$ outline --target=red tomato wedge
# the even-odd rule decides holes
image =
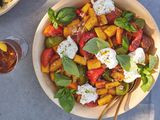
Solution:
[[[100,76],[104,73],[105,69],[105,68],[102,67],[100,68],[87,71],[87,75],[89,80],[90,80],[90,83],[94,85],[97,81]]]
[[[97,102],[93,102],[93,101],[89,103],[84,104],[88,107],[94,107],[98,106]]]
[[[54,54],[54,52],[52,48],[48,48],[50,49],[46,49],[42,52],[41,59],[41,64],[45,67],[49,64],[51,59]]]
[[[140,28],[140,30],[134,33],[133,34],[134,39],[132,41],[131,45],[129,47],[129,51],[131,52],[136,50],[140,45],[142,39],[143,33],[143,32]]]

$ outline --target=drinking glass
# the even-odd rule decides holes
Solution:
[[[4,38],[6,39],[1,39],[0,42],[0,73],[7,73],[12,71],[20,60],[24,59],[24,58],[27,54],[28,49],[28,45],[26,41],[22,38],[18,38],[13,36],[9,36],[9,37]]]

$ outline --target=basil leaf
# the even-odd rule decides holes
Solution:
[[[55,37],[50,37],[46,38],[45,42],[45,46],[48,48],[50,48],[58,45],[65,39],[63,37],[57,36]]]
[[[142,86],[141,84],[141,89],[145,92],[149,91],[151,88],[154,82],[154,79],[152,75],[150,75],[152,74],[148,75],[141,77],[141,78],[143,82]]]
[[[116,50],[117,54],[126,54],[128,51],[129,45],[129,41],[127,37],[125,36],[123,36],[122,41],[122,47],[117,49]]]
[[[56,28],[57,30],[58,26],[58,21],[56,19],[56,13],[53,9],[49,8],[48,11],[48,15],[50,19],[50,20],[53,24],[54,28]]]
[[[67,88],[60,88],[57,92],[54,97],[57,98],[58,98],[59,102],[61,106],[66,112],[70,112],[73,108],[75,103],[75,98],[74,100],[73,94],[77,93],[76,92],[75,90],[71,90]]]
[[[104,75],[102,75],[105,80],[110,81],[112,82],[113,80],[110,76],[110,70],[106,70],[103,74]]]
[[[144,92],[146,92],[150,90],[154,82],[154,79],[152,75],[151,76],[151,72],[148,66],[138,65],[139,70],[138,68],[138,70],[141,76],[142,83],[141,88]]]
[[[122,68],[126,70],[127,71],[129,71],[131,66],[130,61],[130,56],[126,55],[117,55],[117,59]]]
[[[116,49],[116,53],[119,55],[122,54],[120,55],[126,54],[126,50],[122,47]]]
[[[54,73],[54,78],[55,76],[54,81],[55,79],[55,84],[58,86],[66,87],[67,86],[71,83],[71,79],[68,77],[58,73]]]
[[[63,8],[60,10],[59,11],[57,15],[57,18],[58,22],[65,25],[68,24],[74,20],[72,19],[75,19],[77,15],[76,12],[76,8],[74,7],[65,7],[67,8]]]
[[[152,70],[153,70],[155,66],[158,62],[158,57],[157,56],[149,55],[149,69]]]
[[[75,100],[73,96],[71,95],[65,95],[59,98],[59,100],[60,105],[61,105],[65,112],[69,112],[67,113],[71,112],[71,111],[73,108],[75,104]]]
[[[65,93],[65,88],[62,88],[58,90],[55,95],[54,98],[58,98],[62,97]]]
[[[72,94],[76,94],[77,90],[71,89],[70,92]]]
[[[69,58],[65,56],[62,57],[62,62],[64,70],[68,73],[72,75],[76,75],[74,76],[79,77],[80,73],[79,75],[79,71],[77,65],[73,62],[75,61],[73,61]]]
[[[83,50],[84,50],[90,53],[95,54],[96,54],[102,49],[109,47],[109,43],[105,41],[98,38],[93,38],[87,42],[83,48]]]
[[[78,80],[78,84],[81,85],[85,84],[88,80],[88,79],[86,75],[86,67],[81,65],[78,65],[79,73],[80,71],[80,76]]]
[[[136,18],[135,21],[136,25],[141,29],[143,29],[145,25],[145,20],[141,18]]]
[[[135,16],[135,14],[129,11],[125,11],[122,13],[122,17],[126,18],[127,20],[128,21],[132,20]]]
[[[128,52],[129,45],[129,41],[127,37],[125,36],[123,36],[122,41],[122,47]]]
[[[127,31],[132,32],[136,32],[136,30],[132,24],[130,24],[126,18],[118,17],[120,18],[116,18],[116,20],[114,22],[115,26],[116,24],[117,26],[122,28],[126,30]]]

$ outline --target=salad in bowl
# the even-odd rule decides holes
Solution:
[[[122,9],[115,4],[112,0],[99,0],[88,2],[82,6],[78,7],[72,6],[61,8],[60,10],[56,11],[51,8],[48,9],[49,23],[43,28],[43,36],[45,37],[44,44],[44,48],[41,54],[41,71],[49,76],[50,80],[56,85],[56,92],[53,97],[58,100],[61,107],[67,112],[71,112],[74,107],[75,103],[77,103],[85,107],[100,107],[110,103],[116,96],[123,96],[128,93],[130,88],[135,81],[139,80],[141,81],[140,88],[144,93],[150,90],[155,81],[152,75],[155,71],[155,67],[158,62],[158,57],[150,51],[154,46],[154,41],[151,36],[148,36],[144,30],[146,24],[145,20],[130,11]]]

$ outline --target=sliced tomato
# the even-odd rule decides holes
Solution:
[[[131,45],[129,47],[129,51],[131,52],[136,50],[140,45],[142,39],[143,33],[143,32],[140,28],[140,30],[134,33],[133,32],[133,36],[134,40],[133,38]]]
[[[116,18],[120,16],[122,12],[122,11],[117,8],[116,7],[115,11],[113,11],[110,13],[106,15],[107,19],[109,24],[113,24]]]
[[[89,103],[84,104],[88,107],[94,107],[98,106],[97,102],[93,102],[93,101]]]
[[[78,9],[77,8],[76,13],[79,17],[81,13],[81,11],[82,10]]]
[[[41,55],[41,63],[45,68],[50,62],[50,61],[54,54],[54,52],[52,48],[48,48],[50,49],[44,49],[44,50]]]
[[[97,81],[100,76],[105,72],[105,68],[102,67],[100,68],[87,71],[87,76],[90,81],[90,82],[93,86]]]
[[[148,51],[150,48],[154,43],[153,39],[152,38],[145,35],[144,34],[141,42],[141,47],[146,51],[144,52],[148,52]]]
[[[43,32],[44,36],[49,37],[53,37],[58,35],[62,35],[63,33],[63,29],[60,25],[57,29],[55,28],[54,27],[52,24],[50,24],[47,26],[46,27]]]
[[[51,64],[56,60],[60,58],[60,56],[56,53],[54,53],[49,62]]]

